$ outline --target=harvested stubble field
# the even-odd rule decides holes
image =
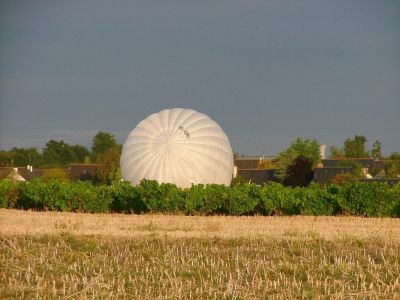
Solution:
[[[160,215],[138,215],[92,214],[19,211],[1,209],[0,217],[0,298],[52,299],[57,298],[75,299],[80,298],[148,299],[217,298],[253,299],[264,298],[383,298],[400,298],[400,220],[346,217],[195,217]]]

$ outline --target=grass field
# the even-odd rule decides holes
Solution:
[[[369,219],[349,217],[197,217],[154,215],[81,214],[20,211],[1,209],[0,214],[0,298],[52,299],[57,298],[75,299],[79,298],[150,299],[154,298],[173,299],[192,298],[245,299],[274,298],[280,299],[299,298],[400,298],[400,219]]]

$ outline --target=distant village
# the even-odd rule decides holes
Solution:
[[[365,149],[366,137],[357,136],[345,140],[343,148],[331,147],[328,157],[326,145],[320,145],[314,140],[297,139],[291,145],[276,156],[250,156],[234,153],[234,179],[261,185],[270,182],[279,182],[289,186],[305,186],[312,182],[320,184],[327,184],[332,183],[341,184],[347,181],[384,182],[395,184],[400,182],[400,153],[396,152],[387,157],[382,157],[380,144],[377,140],[370,151]],[[109,183],[113,180],[120,178],[120,171],[119,160],[121,148],[112,134],[100,131],[93,139],[93,144],[90,150],[80,145],[71,146],[63,141],[49,141],[41,154],[34,148],[16,148],[6,151],[0,151],[0,180],[25,181],[54,179],[91,181],[95,183]],[[317,152],[307,157],[308,153]]]

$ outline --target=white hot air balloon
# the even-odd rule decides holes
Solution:
[[[175,108],[167,109],[151,115],[139,123],[130,133],[123,146],[121,158],[121,169],[123,179],[129,181],[135,186],[143,179],[156,180],[160,183],[173,183],[180,187],[189,187],[193,184],[212,184],[210,183],[230,185],[233,174],[233,152],[228,138],[218,124],[207,116],[192,109]]]

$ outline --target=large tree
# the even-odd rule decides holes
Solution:
[[[117,143],[114,136],[110,133],[100,131],[94,136],[92,146],[92,161],[97,163],[101,163],[106,152],[116,146],[117,146]]]
[[[77,161],[77,157],[69,145],[62,140],[60,141],[50,140],[43,149],[43,158],[44,166],[49,167],[63,167],[67,166],[71,163]]]
[[[70,147],[77,159],[77,161],[75,162],[84,163],[86,158],[90,157],[90,152],[86,147],[77,144],[77,145],[70,146]]]
[[[120,159],[122,148],[119,144],[110,149],[104,154],[102,163],[98,167],[96,172],[97,174],[97,178],[101,183],[108,184],[114,180],[119,178],[117,177],[120,176]]]
[[[300,156],[294,160],[292,164],[288,167],[286,176],[283,180],[283,184],[286,186],[300,186],[304,187],[309,185],[313,178],[314,173],[313,171],[312,164],[311,160]]]
[[[356,136],[352,139],[349,138],[344,141],[344,156],[348,158],[362,158],[369,157],[369,153],[367,152],[365,148],[365,144],[367,141],[366,137],[359,135],[354,135]]]
[[[380,143],[377,139],[377,141],[375,141],[372,147],[371,154],[372,157],[376,159],[380,159],[382,158],[381,147],[381,141]]]
[[[277,169],[277,176],[283,181],[288,175],[289,167],[294,165],[297,158],[301,157],[306,160],[310,161],[312,170],[315,168],[318,162],[321,159],[319,147],[319,143],[315,139],[311,140],[309,139],[297,138],[288,148],[283,151],[279,153],[276,165]]]
[[[334,146],[331,146],[330,149],[330,153],[331,153],[330,157],[336,159],[345,157],[344,156],[343,150],[338,148]]]

